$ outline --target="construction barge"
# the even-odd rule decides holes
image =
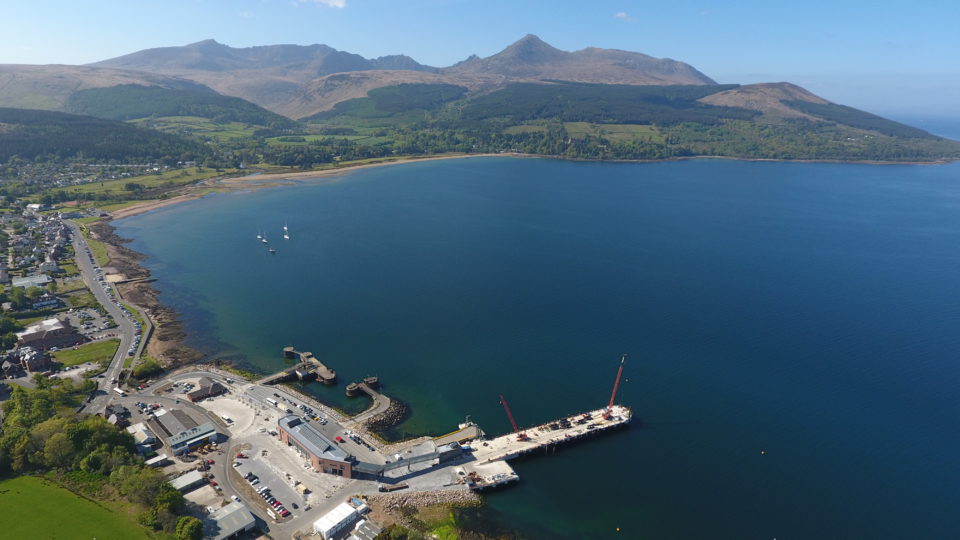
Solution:
[[[628,425],[632,419],[632,412],[629,407],[614,404],[622,373],[626,355],[622,355],[612,394],[606,407],[562,418],[527,429],[521,430],[515,421],[506,401],[501,394],[500,399],[515,432],[488,440],[477,439],[462,448],[472,453],[473,460],[462,465],[461,472],[467,486],[474,491],[480,491],[505,485],[519,480],[519,476],[506,461],[540,451],[546,453],[557,446],[581,440],[587,437],[607,432]]]

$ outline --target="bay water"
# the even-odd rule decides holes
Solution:
[[[306,388],[320,399],[350,412],[367,403],[342,396],[344,383],[371,374],[381,376],[385,392],[410,404],[414,415],[390,435],[446,434],[468,415],[495,436],[511,429],[496,396],[505,395],[519,424],[530,425],[606,404],[621,353],[629,354],[619,400],[634,409],[635,423],[626,430],[515,463],[521,483],[487,497],[487,509],[476,519],[492,530],[503,524],[528,538],[950,538],[960,530],[958,387],[960,377],[960,164],[931,166],[786,163],[709,160],[635,164],[590,163],[502,157],[432,161],[366,169],[281,187],[213,195],[119,221],[117,234],[133,239],[130,247],[145,254],[163,301],[183,314],[191,346],[266,373],[286,365],[279,352],[285,344],[311,351],[340,374],[340,386]],[[255,238],[263,232],[276,255]]]

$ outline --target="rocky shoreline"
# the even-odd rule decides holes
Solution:
[[[145,354],[155,359],[168,369],[193,363],[199,360],[202,356],[199,352],[183,344],[183,340],[186,335],[183,323],[178,313],[158,300],[158,293],[151,285],[151,274],[140,263],[146,256],[125,246],[130,240],[122,238],[115,233],[115,228],[108,220],[91,223],[87,226],[92,238],[105,244],[109,260],[109,269],[123,278],[115,284],[123,300],[132,305],[148,318],[153,330],[146,344]]]
[[[387,410],[374,416],[365,422],[366,428],[371,431],[377,432],[381,432],[393,427],[401,423],[411,415],[411,411],[408,405],[401,401],[395,398],[391,398],[390,405]]]

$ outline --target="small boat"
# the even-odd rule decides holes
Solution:
[[[283,227],[283,229],[286,233],[288,231],[288,227],[286,223],[286,221]]]
[[[269,248],[268,251],[268,252],[272,254],[276,254],[277,252],[277,250],[273,248]]]
[[[265,244],[269,242],[268,241],[264,236],[262,239],[261,237],[261,242]]]
[[[261,240],[263,237],[261,233],[258,233],[256,237],[259,240]]]
[[[289,235],[285,233],[283,236],[284,239],[288,240],[290,239]]]

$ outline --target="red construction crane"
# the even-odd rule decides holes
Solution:
[[[613,389],[607,408],[603,416],[605,419],[609,419],[614,402],[618,389],[624,367],[625,359],[628,355],[622,354],[621,361],[618,370]]]
[[[526,434],[520,431],[510,410],[506,400],[502,395],[499,395],[500,403],[504,408],[515,433],[518,435],[518,440],[523,441],[529,438]]]

